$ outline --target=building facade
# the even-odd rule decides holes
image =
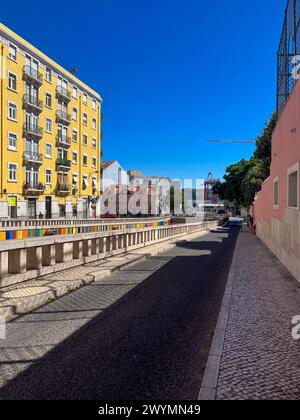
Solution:
[[[128,178],[127,171],[122,167],[118,161],[114,160],[115,161],[103,161],[101,166],[102,172],[102,187],[103,191],[112,186],[123,185],[128,185]]]
[[[94,217],[100,213],[101,117],[101,96],[5,26],[0,24],[0,76],[1,80],[0,99],[0,218],[35,218],[41,215],[46,218],[75,217]]]

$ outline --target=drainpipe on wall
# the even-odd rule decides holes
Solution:
[[[4,102],[4,97],[3,99],[4,92],[3,90],[4,86],[4,46],[2,43],[1,48],[1,71],[0,75],[1,81],[1,110],[0,108],[1,116],[1,125],[0,132],[1,130],[0,143],[0,158],[1,156],[0,163],[1,168],[0,171],[0,196],[3,197],[3,126]]]
[[[82,126],[81,107],[81,102],[82,98],[80,94],[79,97],[79,116],[78,114],[79,122],[79,199],[83,200],[82,199],[82,140],[83,142],[82,135]]]

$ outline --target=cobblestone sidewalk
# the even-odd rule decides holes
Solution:
[[[281,399],[300,400],[300,342],[292,339],[292,318],[300,313],[300,285],[289,273],[269,250],[262,243],[259,239],[247,232],[242,232],[240,239],[229,314],[225,337],[225,343],[221,361],[216,400]]]

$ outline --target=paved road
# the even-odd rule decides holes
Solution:
[[[181,242],[172,250],[122,270],[101,282],[85,287],[9,324],[7,340],[0,342],[0,399],[123,399],[127,400],[144,399],[197,399],[213,335],[239,230],[238,226],[232,223],[227,228],[202,234],[191,242]]]

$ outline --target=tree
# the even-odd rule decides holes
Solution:
[[[253,156],[257,160],[261,161],[262,165],[261,169],[264,173],[265,179],[269,176],[270,172],[271,156],[272,150],[272,135],[278,120],[278,116],[277,113],[273,113],[270,118],[265,127],[261,135],[257,138],[256,143],[256,149]]]
[[[215,194],[219,194],[220,198],[224,200],[228,200],[236,204],[237,207],[245,207],[249,208],[254,200],[256,193],[261,190],[261,185],[270,174],[272,135],[278,119],[278,115],[274,112],[266,124],[262,134],[256,139],[256,149],[250,160],[243,159],[237,163],[233,164],[226,168],[226,173],[224,176],[224,183],[220,182],[214,186],[213,190]]]

